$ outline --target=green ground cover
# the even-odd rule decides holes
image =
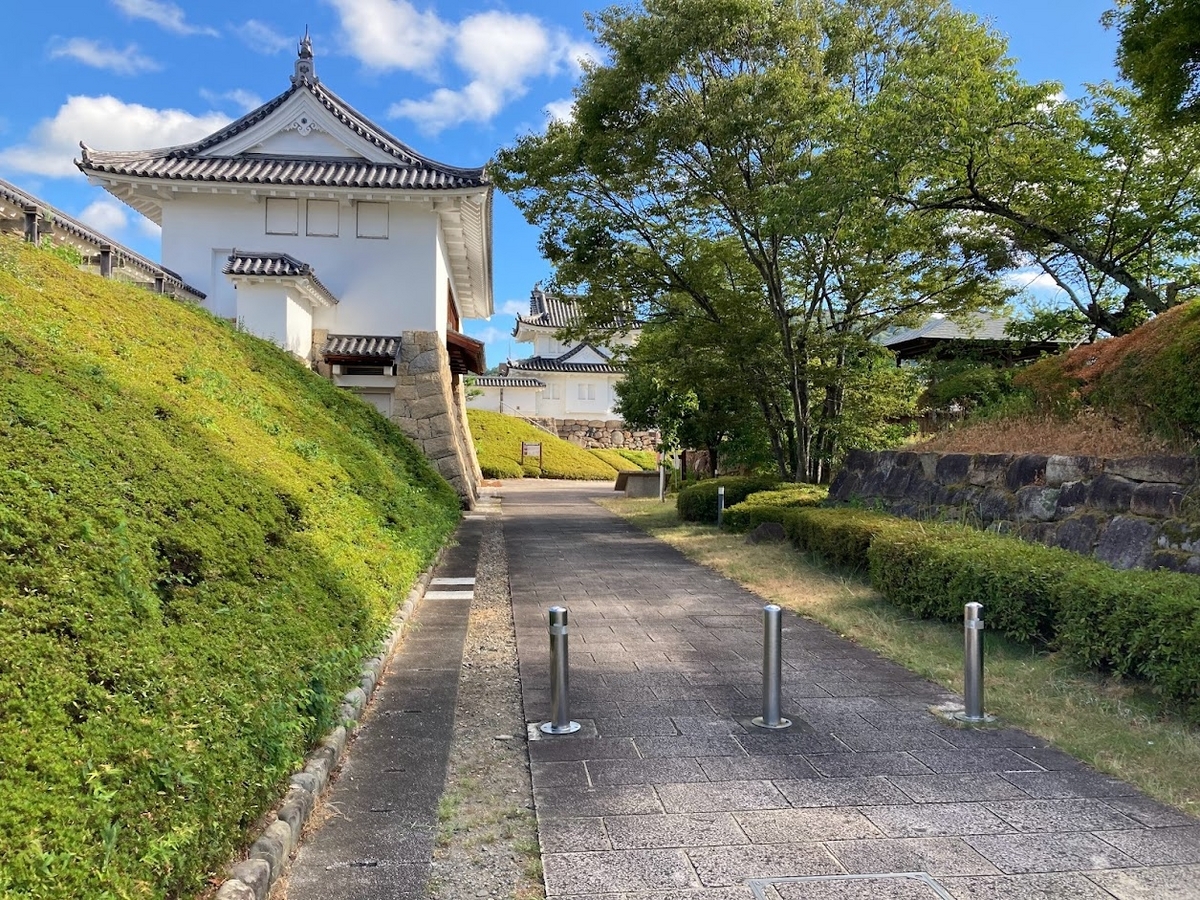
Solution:
[[[0,241],[0,729],[0,896],[42,898],[189,897],[237,849],[247,827],[269,807],[307,748],[334,723],[339,698],[356,681],[360,660],[377,646],[391,612],[459,519],[459,499],[401,434],[367,405],[319,378],[287,354],[192,307],[81,272],[50,254],[5,238]]]
[[[489,478],[541,477],[574,480],[599,480],[616,479],[617,469],[599,456],[514,417],[491,411],[468,409],[468,417],[482,474]],[[540,468],[536,461],[521,464],[520,451],[522,442],[533,442],[542,444],[542,459]]]

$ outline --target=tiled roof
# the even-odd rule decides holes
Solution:
[[[559,330],[576,325],[580,318],[574,299],[570,297],[562,298],[547,294],[540,290],[536,289],[531,292],[529,314],[517,316],[517,328],[522,324]],[[619,319],[610,324],[612,328],[629,327],[637,328],[640,323],[631,320]]]
[[[137,270],[149,281],[162,278],[164,292],[194,300],[203,300],[207,296],[203,292],[189,285],[176,273],[104,235],[72,217],[55,209],[32,195],[5,181],[0,180],[0,200],[17,208],[35,207],[49,214],[52,228],[70,236],[75,240],[99,250],[103,245],[111,246],[115,262]]]
[[[304,278],[309,282],[315,292],[331,305],[337,304],[338,300],[333,294],[316,276],[311,265],[300,261],[285,253],[255,252],[239,251],[235,249],[223,268],[223,273],[227,275],[266,277]]]
[[[350,361],[355,362],[374,362],[390,364],[395,362],[400,352],[401,337],[395,336],[336,335],[330,334],[322,349],[322,354],[327,361],[334,362]]]
[[[536,356],[527,359],[511,361],[507,364],[510,371],[514,370],[587,373],[592,374],[618,374],[623,371],[621,367],[608,363],[583,363],[563,362],[561,358],[549,358]]]
[[[945,317],[932,317],[920,326],[893,334],[881,337],[880,342],[885,346],[891,346],[922,338],[941,340],[1009,341],[1013,339],[1005,333],[1005,329],[1010,320],[1000,317],[992,317],[979,315],[966,318],[959,324]]]
[[[281,94],[222,129],[195,143],[142,151],[105,151],[92,149],[81,143],[82,157],[76,164],[85,173],[191,181],[323,187],[438,189],[478,188],[490,183],[483,168],[458,168],[424,157],[382,129],[314,79],[303,78]],[[332,113],[346,128],[389,155],[394,160],[385,164],[363,159],[273,157],[248,153],[231,157],[200,155],[263,121],[297,92],[307,92]]]
[[[491,375],[493,376],[477,376],[474,380],[473,385],[479,387],[493,387],[502,388],[506,387],[519,388],[544,388],[546,383],[534,377],[508,377]]]

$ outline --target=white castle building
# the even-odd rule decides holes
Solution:
[[[162,227],[162,264],[205,295],[202,305],[257,335],[272,340],[378,408],[411,436],[469,504],[474,502],[480,475],[465,417],[462,375],[484,370],[483,345],[459,332],[463,318],[487,318],[492,312],[492,186],[483,168],[458,168],[426,158],[380,128],[323,85],[315,73],[312,47],[307,35],[300,45],[290,88],[228,126],[190,145],[139,151],[102,151],[83,146],[78,166],[90,179]]]

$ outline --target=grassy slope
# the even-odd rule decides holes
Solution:
[[[287,355],[190,307],[81,273],[47,253],[0,239],[0,721],[0,895],[39,897],[156,897],[190,895],[235,848],[245,828],[268,806],[309,743],[333,723],[337,700],[354,679],[358,661],[378,640],[391,610],[458,520],[458,499],[401,435],[369,407],[312,374]]]
[[[519,419],[499,413],[469,408],[468,416],[481,468],[485,477],[496,478],[541,477],[580,480],[601,480],[614,479],[618,473],[614,467],[586,450],[543,431]],[[542,443],[542,466],[540,474],[537,463],[527,462],[523,469],[520,463],[521,442]]]

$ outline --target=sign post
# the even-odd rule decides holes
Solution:
[[[536,458],[537,460],[539,471],[542,471],[542,444],[539,442],[529,442],[521,441],[521,457],[520,461],[523,468],[527,458],[531,459]]]

